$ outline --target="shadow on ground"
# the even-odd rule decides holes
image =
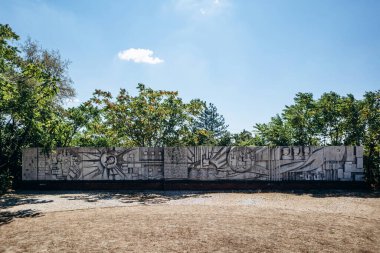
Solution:
[[[171,200],[175,200],[185,198],[197,197],[201,195],[200,193],[190,192],[138,192],[134,191],[132,192],[80,192],[80,195],[74,196],[61,196],[61,198],[65,198],[69,200],[82,200],[88,202],[96,202],[100,200],[117,200],[123,203],[136,203],[146,205],[155,204],[159,204],[167,202]]]
[[[21,210],[13,212],[9,211],[0,211],[0,226],[6,224],[10,223],[15,218],[22,218],[33,217],[37,217],[41,216],[41,213],[31,209],[24,209],[26,210]]]
[[[36,217],[41,216],[41,212],[31,209],[27,209],[16,211],[3,210],[16,206],[28,204],[37,204],[53,202],[53,200],[39,199],[38,196],[43,195],[59,195],[59,197],[69,200],[81,200],[87,202],[95,202],[103,200],[116,200],[122,203],[134,203],[142,205],[162,204],[172,200],[176,200],[186,198],[192,198],[201,197],[203,198],[212,197],[204,194],[213,193],[241,193],[245,194],[266,193],[280,193],[296,195],[306,195],[317,198],[340,197],[371,198],[380,198],[380,191],[360,191],[338,190],[298,190],[288,191],[248,190],[242,191],[239,190],[235,191],[53,191],[17,191],[11,194],[0,196],[0,226],[9,223],[15,218]]]
[[[354,190],[356,191],[344,190],[287,190],[281,191],[275,190],[277,191],[259,190],[254,190],[250,191],[232,191],[235,192],[244,193],[248,194],[261,193],[280,193],[298,195],[306,195],[317,198],[338,197],[345,197],[366,198],[380,198],[380,191],[362,191]]]
[[[28,195],[20,194],[16,194],[18,193],[14,194],[9,194],[2,196],[0,196],[0,209],[5,209],[10,207],[22,205],[27,204],[35,204],[48,203],[53,201],[51,200],[43,200],[35,198],[29,198]]]
[[[0,197],[0,226],[6,224],[10,223],[14,218],[21,218],[34,217],[41,216],[41,213],[35,210],[31,209],[27,209],[15,211],[1,211],[3,209],[11,208],[11,207],[28,204],[35,204],[48,203],[53,201],[51,200],[43,200],[35,198],[31,198],[30,199],[28,195],[20,194],[7,194]]]
[[[332,197],[347,197],[368,198],[380,198],[380,192],[378,191],[358,191],[338,190],[316,190],[308,192],[303,192],[297,193],[299,192],[295,192],[293,193],[298,195],[307,194],[313,197],[319,198]]]

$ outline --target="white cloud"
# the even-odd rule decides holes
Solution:
[[[125,50],[118,53],[118,57],[120,60],[131,61],[138,63],[158,64],[164,62],[163,60],[157,57],[153,57],[153,51],[148,49],[135,48],[131,48],[126,50]]]

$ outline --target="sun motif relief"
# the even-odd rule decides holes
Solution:
[[[100,158],[100,162],[103,168],[102,169],[102,175],[108,179],[114,179],[117,177],[124,178],[125,175],[124,174],[121,167],[119,166],[118,165],[118,160],[117,156],[111,153],[106,152],[102,154]]]

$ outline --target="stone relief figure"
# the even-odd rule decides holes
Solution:
[[[23,158],[23,180],[147,180],[166,179],[223,180],[227,179],[242,180],[363,180],[363,171],[362,164],[357,161],[362,161],[362,147],[349,147],[341,146],[319,147],[199,147],[134,148],[60,148],[48,155],[35,149],[27,149]]]
[[[299,171],[314,170],[322,167],[326,160],[328,161],[332,159],[333,159],[337,162],[342,162],[344,158],[345,152],[346,151],[344,147],[343,148],[339,147],[327,147],[330,149],[326,152],[325,148],[319,148],[313,151],[313,152],[305,162],[295,170]],[[332,158],[328,157],[332,154],[335,156]]]
[[[186,147],[188,156],[188,179],[210,180],[231,179],[240,180],[238,179],[251,180],[264,180],[269,178],[269,171],[264,156],[268,159],[269,155],[267,148],[249,147],[191,147],[187,149]],[[260,163],[256,160],[261,158]]]
[[[293,158],[291,154],[291,151],[289,147],[283,147],[282,150],[282,154],[281,159],[284,160],[292,160]]]
[[[302,150],[301,147],[293,147],[294,160],[302,160],[303,158]]]
[[[79,167],[80,162],[78,157],[77,155],[67,151],[68,150],[64,150],[53,156],[49,159],[48,163],[50,168],[51,175],[56,177],[56,179],[61,180],[78,180],[81,175],[81,171]]]
[[[255,151],[252,149],[244,147],[232,147],[228,155],[228,163],[230,167],[233,171],[241,173],[246,172],[254,168],[255,164]]]
[[[308,147],[304,150],[306,160],[302,161],[297,161],[295,160],[285,164],[281,165],[280,170],[283,179],[288,180],[324,180],[326,172],[325,165],[326,167],[326,162],[330,162],[332,161],[337,164],[338,167],[342,167],[345,159],[346,149],[345,147],[321,147],[316,149],[310,154],[307,150],[311,149]]]
[[[72,163],[70,164],[69,169],[68,175],[71,180],[76,180],[80,178],[81,174],[81,170],[79,166],[80,164],[79,158],[76,156],[75,155],[72,159]]]
[[[310,154],[310,147],[303,147],[304,155],[306,159]]]

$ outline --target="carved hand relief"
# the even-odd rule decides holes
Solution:
[[[220,180],[331,180],[363,180],[362,147],[306,147],[296,146],[294,147],[180,147],[156,148],[115,148],[111,149],[101,148],[61,148],[47,156],[35,149],[26,149],[23,155],[23,180],[155,180],[159,179]]]

